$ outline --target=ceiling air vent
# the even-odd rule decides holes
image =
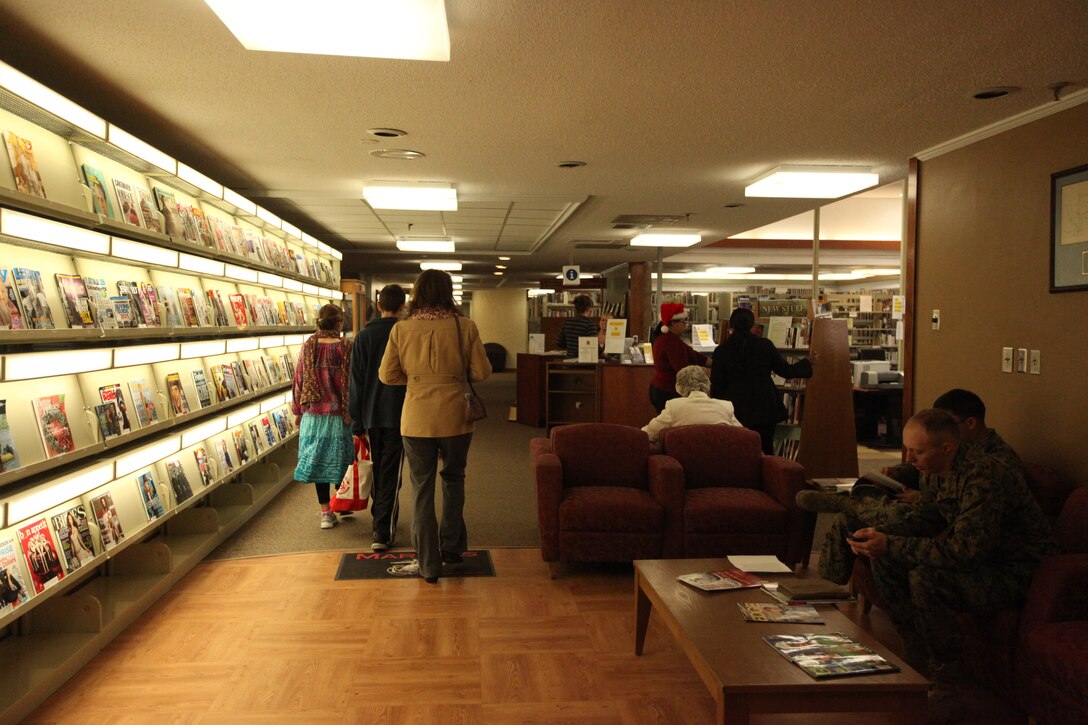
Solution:
[[[612,222],[614,228],[635,228],[682,223],[686,220],[685,215],[660,215],[635,214],[631,215],[620,215],[613,219]],[[617,225],[630,225],[621,227]]]
[[[580,249],[612,250],[625,248],[628,243],[624,240],[576,240],[571,243],[572,247]]]

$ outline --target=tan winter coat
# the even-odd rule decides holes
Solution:
[[[457,333],[453,322],[459,321],[472,382],[482,381],[490,375],[491,369],[475,323],[466,316],[431,320],[410,318],[397,322],[391,330],[388,343],[379,368],[379,380],[388,385],[408,385],[401,420],[401,433],[405,436],[434,438],[456,436],[474,431],[474,425],[464,421],[464,393],[467,388],[460,354],[457,347]]]

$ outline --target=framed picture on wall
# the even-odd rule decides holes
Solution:
[[[1088,164],[1052,174],[1051,179],[1051,265],[1050,292],[1088,291]]]

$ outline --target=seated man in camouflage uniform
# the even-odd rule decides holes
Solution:
[[[895,521],[854,531],[850,546],[854,553],[871,559],[874,583],[886,603],[888,613],[909,650],[924,647],[931,675],[940,689],[952,683],[962,641],[954,614],[962,611],[984,613],[1021,605],[1039,559],[1058,550],[1047,522],[1022,475],[975,447],[961,445],[959,421],[947,411],[930,409],[919,412],[908,421],[903,436],[908,461],[928,479],[928,490]]]
[[[883,469],[883,473],[909,487],[894,497],[855,497],[811,491],[800,491],[797,496],[798,507],[814,512],[843,513],[833,520],[826,534],[819,559],[819,570],[822,577],[840,584],[846,583],[850,578],[855,558],[848,545],[847,538],[851,532],[866,526],[874,526],[897,521],[910,506],[920,500],[932,486],[927,476],[908,462]],[[986,410],[983,402],[975,393],[961,389],[953,389],[936,398],[933,408],[950,412],[958,424],[961,445],[974,448],[984,454],[992,456],[1018,474],[1023,473],[1023,464],[1013,449],[992,429],[987,427],[985,419]]]

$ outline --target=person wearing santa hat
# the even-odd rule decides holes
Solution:
[[[661,323],[660,332],[652,343],[653,358],[655,371],[649,387],[650,402],[659,414],[664,410],[667,401],[679,397],[675,389],[677,372],[688,365],[710,366],[710,360],[707,356],[695,351],[680,338],[687,325],[687,316],[683,303],[663,303],[661,307]]]

